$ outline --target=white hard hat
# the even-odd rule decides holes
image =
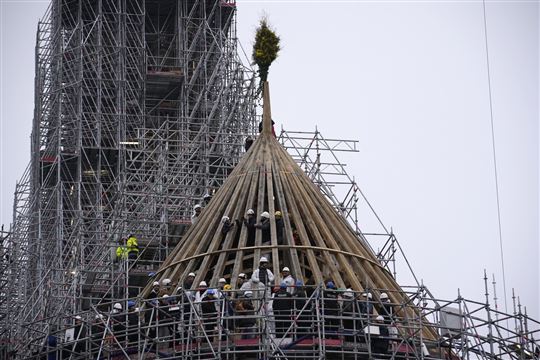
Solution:
[[[76,320],[80,320],[83,318],[79,315],[76,315],[75,318]]]
[[[197,204],[193,207],[194,211],[196,209],[198,209],[203,207],[199,204]]]
[[[362,295],[363,297],[367,297],[366,296],[370,299],[372,299],[372,294],[368,292],[369,293],[365,293],[365,291]]]
[[[196,276],[195,273],[191,272],[188,274],[188,277],[195,277]]]
[[[264,218],[270,219],[268,218],[270,218],[270,214],[269,213],[265,211],[266,212],[262,212],[260,216]]]
[[[183,289],[183,288],[184,287],[180,286],[176,289],[176,293],[177,292]]]
[[[134,310],[134,312],[139,312],[140,310],[139,306],[138,308],[137,306]]]
[[[282,272],[290,272],[290,269],[288,267],[284,267],[282,270]]]
[[[122,310],[122,305],[119,303],[115,303],[113,306],[113,308],[118,310]]]
[[[153,287],[158,286],[160,285],[158,281],[154,281],[153,283]]]
[[[244,278],[245,279],[246,278],[246,274],[242,273],[241,273],[237,276],[240,278]]]
[[[218,281],[218,283],[226,283],[227,282],[225,278],[220,278]]]
[[[95,319],[103,319],[104,317],[104,315],[100,313],[99,313],[95,315]]]
[[[383,299],[387,299],[389,298],[387,293],[381,293],[380,295],[380,299],[383,300]]]
[[[347,290],[343,292],[343,296],[349,298],[353,298],[354,296],[354,294],[352,290],[351,289],[347,289]]]
[[[223,222],[221,223],[225,223],[225,222],[230,220],[231,219],[227,216],[223,216],[221,221]]]
[[[251,215],[255,214],[254,210],[252,209],[248,209],[246,213],[247,215]]]
[[[244,292],[244,297],[251,297],[253,294],[253,292],[249,290],[248,290]]]
[[[380,315],[376,317],[375,320],[380,321],[384,321],[384,317]]]
[[[199,284],[199,287],[207,287],[208,286],[206,282],[205,281],[201,281]]]
[[[161,297],[166,298],[170,297],[169,296],[168,294],[165,294]]]
[[[162,285],[163,285],[165,286],[170,284],[171,282],[172,281],[168,278],[162,280]]]
[[[266,262],[267,264],[268,260],[267,258],[263,256],[263,257],[260,258],[259,263],[261,263]]]

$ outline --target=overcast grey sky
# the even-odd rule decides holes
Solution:
[[[465,297],[483,300],[483,269],[496,275],[499,299],[503,295],[494,174],[482,1],[262,1],[238,0],[238,33],[246,52],[250,53],[254,30],[261,15],[266,13],[282,39],[283,50],[270,72],[273,114],[277,124],[291,130],[313,130],[316,125],[325,137],[359,139],[360,153],[344,157],[350,174],[354,176],[386,225],[393,228],[418,276],[440,298],[455,298],[459,287]],[[495,139],[499,177],[502,234],[508,298],[513,287],[532,316],[538,319],[540,298],[538,212],[539,148],[538,106],[539,62],[539,1],[487,1],[487,18],[491,73]],[[47,1],[1,1],[1,6],[1,214],[2,224],[11,222],[14,185],[28,163],[33,101],[34,47],[36,22],[47,6]],[[362,226],[365,231],[378,230],[371,218],[365,217]]]

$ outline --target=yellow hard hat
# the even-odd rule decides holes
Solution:
[[[282,215],[281,211],[276,211],[275,214],[276,217],[281,217]]]
[[[223,290],[227,291],[232,290],[232,286],[228,284],[226,284],[225,286],[224,284]]]

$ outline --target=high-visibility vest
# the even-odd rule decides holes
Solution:
[[[126,259],[128,255],[128,252],[126,247],[124,246],[118,246],[116,250],[116,254],[117,258],[124,259]]]
[[[138,253],[139,253],[137,238],[133,236],[132,236],[127,239],[127,249],[128,253],[133,253],[131,252]]]

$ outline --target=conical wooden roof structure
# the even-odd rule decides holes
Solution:
[[[157,280],[167,278],[180,285],[190,272],[196,273],[195,285],[204,279],[211,287],[216,286],[218,279],[224,277],[233,285],[240,273],[249,274],[258,267],[261,255],[268,257],[273,273],[278,275],[282,267],[287,266],[295,278],[302,279],[305,283],[318,285],[330,280],[343,289],[348,286],[359,291],[368,287],[372,289],[386,289],[394,303],[406,303],[405,295],[390,273],[380,264],[372,250],[360,240],[347,222],[334,208],[277,140],[272,131],[269,87],[267,81],[263,85],[263,131],[204,210],[195,225],[191,227],[180,243],[162,265],[157,275]],[[241,221],[224,236],[221,231],[223,216],[228,216],[231,220],[242,219],[248,209],[254,209],[258,220],[262,211],[270,212],[271,241],[262,243],[262,231],[257,229],[254,246],[247,246],[247,229]],[[284,226],[282,245],[277,243],[275,213],[278,209],[283,214]]]

